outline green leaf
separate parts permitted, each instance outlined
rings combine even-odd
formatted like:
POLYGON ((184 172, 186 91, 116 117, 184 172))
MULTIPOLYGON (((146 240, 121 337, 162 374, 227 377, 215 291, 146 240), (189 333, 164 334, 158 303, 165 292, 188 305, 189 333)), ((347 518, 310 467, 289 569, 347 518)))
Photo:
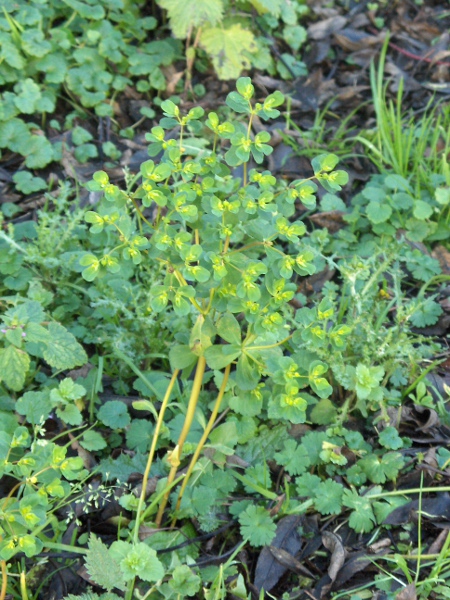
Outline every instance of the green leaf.
POLYGON ((73 335, 63 326, 55 322, 51 322, 48 327, 48 331, 51 339, 43 353, 44 358, 50 366, 60 369, 71 369, 77 366, 84 365, 88 359, 84 350, 73 335))
POLYGON ((337 514, 341 513, 342 502, 342 498, 344 490, 342 485, 336 482, 331 479, 327 479, 319 484, 315 490, 314 499, 314 503, 316 508, 322 515, 337 514))
POLYGON ((311 420, 314 424, 321 425, 327 425, 333 423, 337 416, 337 409, 329 398, 323 398, 316 404, 311 412, 311 420))
POLYGON ((106 545, 96 536, 92 535, 89 541, 85 564, 88 573, 90 577, 94 582, 108 591, 112 591, 115 587, 123 592, 127 589, 121 573, 119 563, 109 551, 106 545))
MULTIPOLYGON (((126 436, 127 446, 131 449, 145 454, 150 448, 153 436, 153 425, 149 420, 143 419, 134 419, 131 423, 130 427, 127 430, 126 436)), ((133 404, 135 409, 134 403, 133 404)))
POLYGON ((430 218, 433 213, 433 209, 430 204, 422 200, 414 200, 413 213, 414 217, 420 220, 425 220, 430 218))
POLYGON ((309 498, 315 496, 315 492, 321 482, 320 478, 316 475, 309 473, 305 473, 296 479, 296 489, 299 496, 309 498))
POLYGON ((200 577, 193 572, 187 565, 179 565, 173 570, 172 577, 169 581, 169 585, 174 591, 178 595, 182 597, 189 596, 194 596, 199 591, 201 583, 200 577))
POLYGON ((253 97, 254 93, 254 86, 252 85, 250 77, 240 77, 236 82, 236 88, 239 94, 247 100, 249 100, 253 97))
POLYGON ((125 427, 130 424, 131 420, 125 404, 117 400, 112 400, 105 403, 99 410, 97 414, 98 417, 104 424, 112 429, 120 429, 125 427))
POLYGON ((241 348, 233 345, 212 345, 207 348, 204 353, 205 358, 209 367, 214 370, 219 370, 224 368, 241 355, 241 348))
POLYGON ((435 198, 438 203, 444 206, 450 204, 450 186, 446 187, 440 187, 435 190, 435 198))
POLYGON ((330 396, 333 390, 332 387, 327 380, 323 375, 328 371, 328 366, 320 361, 313 361, 309 367, 309 371, 308 380, 311 387, 317 395, 321 398, 326 398, 330 396))
POLYGON ((388 221, 392 214, 392 209, 390 205, 386 203, 382 204, 375 201, 371 201, 366 208, 366 212, 367 216, 372 223, 377 224, 382 223, 388 221))
POLYGON ((76 426, 82 424, 82 416, 80 410, 74 405, 68 404, 64 406, 56 408, 56 412, 57 416, 65 423, 69 425, 73 425, 76 426))
POLYGON ((63 0, 64 3, 70 7, 75 11, 82 17, 89 20, 102 20, 105 16, 105 12, 103 8, 100 4, 88 3, 82 2, 78 0, 63 0))
POLYGON ((256 51, 256 43, 253 34, 250 30, 243 29, 240 24, 234 24, 227 28, 203 28, 199 42, 201 47, 211 56, 213 64, 219 79, 234 79, 238 78, 242 71, 250 66, 250 59, 245 55, 256 51))
POLYGON ((350 514, 349 524, 356 532, 361 533, 370 532, 373 528, 376 521, 371 504, 370 497, 366 496, 359 496, 358 493, 352 490, 344 490, 341 504, 355 510, 350 514))
POLYGON ((189 31, 193 28, 202 27, 206 25, 214 25, 222 19, 224 8, 222 0, 156 0, 160 6, 168 11, 171 29, 175 37, 182 39, 186 38, 189 31))
POLYGON ((27 126, 22 119, 14 118, 4 122, 0 122, 0 148, 9 148, 12 152, 22 153, 26 148, 30 140, 31 136, 27 126))
POLYGON ((91 430, 87 430, 83 435, 80 441, 80 445, 87 450, 91 452, 101 450, 108 446, 103 436, 99 432, 91 430))
POLYGON ((52 405, 50 401, 48 392, 41 391, 39 392, 29 391, 17 400, 15 408, 18 413, 24 416, 29 423, 34 425, 39 423, 42 420, 46 421, 52 410, 52 405))
POLYGON ((226 455, 230 456, 234 454, 234 448, 238 441, 238 437, 236 423, 232 421, 229 421, 214 428, 209 437, 208 445, 218 451, 226 455))
POLYGON ((30 366, 30 359, 27 353, 11 345, 6 348, 0 350, 0 380, 4 382, 12 391, 20 391, 23 387, 25 382, 25 378, 30 366))
POLYGON ((404 463, 402 455, 398 453, 388 453, 381 456, 371 454, 358 461, 357 463, 370 480, 374 483, 384 483, 388 480, 395 480, 399 471, 403 467, 404 463))
POLYGON ((115 541, 111 546, 109 551, 114 560, 118 562, 125 581, 132 581, 136 576, 145 581, 157 581, 163 578, 165 573, 165 569, 157 557, 155 550, 142 542, 132 544, 122 541, 115 541))
POLYGON ((241 535, 246 539, 248 539, 251 545, 256 547, 268 545, 270 544, 274 537, 276 532, 276 526, 269 514, 267 510, 260 506, 250 505, 239 517, 241 535))
POLYGON ((217 324, 217 331, 221 338, 228 342, 237 346, 241 345, 241 329, 238 321, 232 314, 227 312, 220 318, 217 324))
POLYGON ((26 78, 15 86, 16 95, 14 101, 15 105, 22 113, 29 114, 33 114, 36 110, 36 104, 41 97, 40 87, 30 78, 26 78))
POLYGON ((41 135, 31 135, 28 139, 25 148, 22 148, 20 152, 25 156, 25 165, 31 169, 38 169, 43 168, 49 164, 54 158, 53 148, 51 142, 45 137, 41 135))
POLYGON ((327 172, 331 172, 335 167, 338 164, 339 160, 338 156, 331 154, 321 154, 321 155, 314 157, 311 162, 315 175, 316 175, 322 171, 327 172))
POLYGON ((355 370, 355 389, 359 399, 367 399, 372 391, 374 389, 378 388, 384 376, 385 371, 383 367, 369 367, 359 362, 355 370))
POLYGON ((397 450, 403 447, 403 442, 396 428, 391 426, 384 428, 379 435, 379 440, 380 444, 386 448, 393 450, 397 450))
POLYGON ((284 447, 283 451, 275 453, 274 457, 277 462, 284 467, 287 472, 291 475, 299 475, 302 473, 311 465, 306 448, 302 445, 298 445, 294 440, 288 440, 284 442, 284 447))
POLYGON ((397 174, 391 174, 384 177, 384 182, 387 187, 393 190, 400 190, 406 192, 411 192, 411 188, 407 180, 401 176, 397 174))
POLYGON ((244 391, 254 390, 260 379, 260 374, 257 366, 246 354, 242 354, 238 360, 236 372, 236 382, 239 388, 244 391))
POLYGON ((443 311, 442 307, 436 302, 431 298, 429 298, 422 302, 419 302, 417 307, 411 317, 411 323, 416 327, 426 327, 435 324, 443 311))
POLYGON ((249 103, 237 92, 234 91, 229 93, 226 99, 226 102, 229 107, 236 112, 241 113, 249 113, 250 109, 249 103))
POLYGON ((43 178, 39 177, 35 177, 28 171, 17 171, 13 176, 13 180, 16 185, 17 190, 25 194, 31 194, 35 192, 43 190, 47 188, 47 184, 43 178))
POLYGON ((192 366, 197 362, 198 356, 193 353, 188 345, 177 345, 171 347, 169 354, 170 363, 172 370, 179 369, 183 369, 192 366))

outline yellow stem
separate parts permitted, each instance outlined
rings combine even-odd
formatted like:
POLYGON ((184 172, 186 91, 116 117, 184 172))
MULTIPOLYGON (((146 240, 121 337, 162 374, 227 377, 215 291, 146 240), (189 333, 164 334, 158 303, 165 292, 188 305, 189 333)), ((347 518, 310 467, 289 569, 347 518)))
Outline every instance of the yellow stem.
POLYGON ((21 600, 29 600, 27 589, 26 580, 26 575, 25 571, 21 571, 20 576, 20 584, 21 596, 21 600))
POLYGON ((247 350, 265 350, 277 347, 283 344, 293 337, 293 333, 282 340, 276 343, 268 345, 262 346, 247 346, 247 350))
POLYGON ((154 433, 145 471, 143 476, 142 487, 137 510, 134 537, 136 544, 139 540, 138 539, 139 532, 140 518, 146 495, 146 490, 150 472, 161 428, 163 423, 165 411, 169 402, 170 397, 179 372, 177 368, 173 374, 165 394, 159 413, 154 433))
POLYGON ((226 254, 228 250, 230 241, 230 236, 227 236, 225 240, 224 247, 222 253, 222 254, 226 254))
POLYGON ((158 527, 160 527, 166 505, 168 501, 170 490, 170 485, 174 480, 180 463, 179 458, 182 454, 183 447, 188 434, 191 428, 203 380, 206 364, 206 359, 201 355, 198 360, 197 366, 184 424, 176 446, 172 454, 172 466, 167 481, 167 485, 169 489, 161 502, 155 522, 158 527))
POLYGON ((7 573, 7 568, 6 561, 1 559, 0 563, 1 567, 2 579, 2 584, 0 594, 0 600, 5 600, 7 589, 7 582, 8 578, 7 573))
POLYGON ((131 195, 130 197, 131 201, 133 204, 136 211, 141 219, 153 229, 153 225, 149 222, 143 214, 134 198, 131 195))
MULTIPOLYGON (((176 506, 176 510, 179 509, 184 492, 200 454, 207 440, 216 420, 227 384, 231 367, 231 363, 225 369, 222 383, 212 412, 209 421, 193 455, 180 490, 176 506)), ((176 521, 176 517, 172 523, 172 528, 176 521)))

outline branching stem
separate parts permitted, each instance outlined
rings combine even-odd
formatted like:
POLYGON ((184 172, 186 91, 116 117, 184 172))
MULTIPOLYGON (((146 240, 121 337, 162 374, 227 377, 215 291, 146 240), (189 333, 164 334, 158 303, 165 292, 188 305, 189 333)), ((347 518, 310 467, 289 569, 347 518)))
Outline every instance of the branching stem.
POLYGON ((159 413, 154 433, 145 471, 144 472, 142 483, 142 487, 137 510, 134 532, 134 540, 136 544, 139 540, 139 529, 142 512, 146 496, 147 485, 154 456, 161 428, 163 423, 165 411, 168 405, 172 391, 178 375, 179 371, 177 368, 174 372, 166 391, 159 413))
POLYGON ((185 441, 192 425, 200 393, 206 366, 206 361, 204 357, 200 356, 197 363, 197 366, 184 424, 178 440, 177 444, 170 457, 170 461, 172 465, 167 481, 168 490, 163 499, 159 508, 155 521, 157 526, 160 527, 169 496, 170 491, 170 487, 175 478, 180 463, 180 459, 185 441))
MULTIPOLYGON (((215 423, 221 405, 228 381, 231 367, 230 363, 225 369, 223 379, 214 407, 207 425, 193 455, 184 479, 177 499, 176 510, 179 509, 183 495, 198 459, 203 448, 215 423)), ((172 522, 172 527, 175 525, 176 517, 172 522)))

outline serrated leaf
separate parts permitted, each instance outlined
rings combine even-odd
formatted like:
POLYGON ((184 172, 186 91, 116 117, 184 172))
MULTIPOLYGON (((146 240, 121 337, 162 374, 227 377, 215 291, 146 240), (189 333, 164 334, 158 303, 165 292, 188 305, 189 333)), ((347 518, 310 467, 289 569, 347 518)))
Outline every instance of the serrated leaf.
POLYGON ((269 514, 267 510, 260 506, 250 505, 239 517, 240 527, 242 536, 249 540, 250 544, 255 547, 269 545, 271 542, 276 532, 276 526, 269 514))
POLYGON ((100 20, 104 18, 105 14, 103 7, 99 4, 89 3, 85 3, 78 0, 63 0, 65 4, 72 8, 75 11, 82 17, 89 20, 100 20))
POLYGON ((328 479, 320 483, 315 490, 315 496, 314 503, 316 508, 322 515, 335 514, 339 514, 341 510, 342 504, 343 486, 332 480, 328 479))
POLYGON ((416 327, 426 327, 435 324, 443 311, 442 307, 436 302, 433 299, 429 298, 422 303, 419 303, 417 307, 411 317, 411 323, 416 327))
POLYGON ((277 462, 284 467, 287 472, 291 475, 298 475, 304 472, 311 464, 308 455, 306 448, 302 445, 298 445, 294 440, 288 440, 284 442, 284 448, 282 452, 275 453, 274 457, 277 462))
POLYGON ((86 353, 82 347, 77 341, 75 337, 63 326, 55 322, 51 322, 48 327, 48 331, 51 339, 43 353, 44 358, 50 366, 60 369, 71 369, 77 366, 81 366, 88 361, 86 353))
POLYGON ((17 189, 25 194, 29 194, 48 188, 45 180, 40 177, 35 177, 28 171, 17 171, 13 176, 13 180, 15 184, 17 189))
POLYGON ((392 213, 392 209, 389 204, 385 203, 381 204, 380 202, 375 201, 371 201, 367 206, 366 210, 367 216, 372 223, 377 224, 382 223, 386 221, 391 217, 392 213))
POLYGON ((431 217, 433 210, 432 206, 428 203, 422 200, 417 200, 414 202, 413 211, 414 217, 420 220, 425 220, 431 217))
POLYGON ((219 79, 237 79, 243 70, 250 67, 250 60, 244 53, 252 53, 256 51, 256 43, 252 32, 248 30, 243 29, 240 24, 235 24, 226 29, 213 27, 203 30, 200 39, 200 46, 211 56, 213 64, 219 79))
POLYGON ((49 399, 48 393, 44 392, 38 392, 30 391, 25 393, 22 397, 17 400, 15 407, 17 412, 21 415, 25 416, 27 421, 31 424, 38 424, 42 418, 45 422, 52 410, 52 405, 49 399))
POLYGON ((398 433, 397 429, 391 426, 387 426, 379 435, 379 440, 380 444, 386 448, 393 450, 399 449, 403 447, 403 442, 398 433))
POLYGON ((182 39, 186 38, 191 28, 196 28, 204 26, 206 24, 214 25, 222 19, 224 9, 222 0, 158 0, 157 2, 160 6, 168 11, 171 29, 175 37, 182 39))
POLYGON ((349 524, 356 532, 361 533, 368 532, 372 530, 375 524, 375 516, 372 509, 370 498, 366 496, 359 496, 358 493, 352 490, 344 490, 342 500, 342 504, 352 509, 354 509, 350 516, 349 524))
POLYGON ((126 435, 127 447, 134 450, 144 453, 149 450, 153 436, 153 425, 149 420, 143 419, 134 419, 127 431, 126 435))
POLYGON ((435 190, 435 198, 438 203, 444 206, 450 204, 450 186, 446 187, 440 187, 435 190))
POLYGON ((82 416, 80 411, 75 405, 69 404, 62 407, 56 409, 56 414, 63 422, 67 424, 76 426, 82 424, 82 416))
POLYGON ((371 454, 358 461, 357 463, 367 476, 373 483, 384 483, 388 480, 392 480, 396 478, 400 469, 404 466, 404 461, 402 455, 398 453, 392 452, 379 456, 371 454))
POLYGON ((115 587, 123 592, 127 589, 121 573, 118 561, 112 556, 107 547, 99 538, 92 536, 90 539, 86 556, 86 568, 91 579, 96 583, 108 591, 112 591, 115 587))
POLYGON ((54 154, 52 144, 46 137, 39 135, 30 135, 27 141, 25 147, 21 148, 20 153, 25 156, 25 163, 28 168, 35 169, 43 168, 49 164, 54 158, 54 154))
POLYGON ((172 577, 169 581, 169 585, 180 597, 193 596, 198 592, 201 584, 201 580, 199 576, 193 573, 193 571, 186 565, 178 565, 173 572, 172 577))
POLYGON ((27 353, 11 345, 6 348, 0 350, 0 380, 4 382, 12 391, 20 391, 25 383, 25 378, 30 366, 30 359, 27 353))
POLYGON ((99 410, 97 414, 98 417, 104 424, 112 429, 118 429, 123 428, 130 424, 131 420, 125 404, 117 400, 112 400, 105 403, 99 410))
POLYGON ((145 581, 158 581, 164 576, 165 570, 162 564, 157 557, 155 550, 142 542, 132 544, 121 541, 115 541, 111 546, 109 551, 113 558, 119 563, 123 578, 127 581, 132 581, 136 576, 145 581))

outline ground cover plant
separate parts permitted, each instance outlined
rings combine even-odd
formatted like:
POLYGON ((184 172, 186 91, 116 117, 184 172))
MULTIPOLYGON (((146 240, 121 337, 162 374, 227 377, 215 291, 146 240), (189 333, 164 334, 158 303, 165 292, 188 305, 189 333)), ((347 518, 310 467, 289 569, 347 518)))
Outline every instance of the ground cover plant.
MULTIPOLYGON (((0 598, 64 598, 71 600, 134 598, 389 598, 445 598, 448 594, 448 538, 445 519, 448 509, 448 386, 445 335, 448 324, 448 250, 445 109, 430 106, 413 126, 406 112, 408 80, 403 78, 390 106, 389 91, 380 74, 391 46, 379 44, 381 59, 372 70, 374 120, 370 128, 348 131, 361 113, 352 110, 330 142, 340 102, 331 100, 316 117, 306 145, 297 151, 310 159, 289 171, 285 151, 304 129, 293 87, 288 98, 266 91, 277 71, 241 78, 227 86, 223 100, 189 102, 201 69, 207 65, 202 35, 213 28, 232 29, 268 27, 275 45, 283 43, 276 28, 294 26, 277 3, 254 3, 251 23, 247 4, 240 3, 235 22, 218 14, 230 6, 216 1, 197 14, 186 9, 184 23, 177 22, 176 2, 160 2, 175 36, 186 40, 186 91, 181 98, 164 91, 154 108, 162 113, 131 146, 118 142, 121 152, 139 149, 139 161, 108 156, 80 168, 92 123, 73 129, 74 147, 62 149, 61 165, 75 185, 57 175, 32 220, 17 216, 17 197, 5 195, 0 234, 0 278, 2 317, 0 345, 1 477, 0 488, 0 598), (400 171, 389 149, 404 150, 408 124, 428 160, 411 153, 400 171), (364 144, 379 173, 360 181, 355 174, 364 144), (440 134, 425 135, 432 122, 440 134), (392 118, 393 127, 383 129, 383 120, 392 118), (383 134, 393 129, 391 147, 383 134)), ((45 7, 59 10, 67 29, 101 25, 80 2, 68 16, 63 5, 44 3, 45 7)), ((308 35, 320 45, 330 27, 340 42, 352 33, 338 30, 342 14, 312 25, 308 35)), ((36 180, 45 173, 18 171, 15 188, 40 196, 36 180)), ((121 29, 126 20, 118 4, 102 19, 121 29)), ((390 12, 378 5, 373 22, 379 27, 390 12)), ((305 13, 298 2, 296 19, 305 13)), ((136 12, 129 19, 150 18, 136 12)))
MULTIPOLYGON (((108 121, 107 130, 119 131, 116 97, 132 87, 149 100, 166 89, 167 82, 164 71, 183 58, 182 40, 188 37, 186 53, 188 63, 186 84, 190 82, 196 55, 200 52, 198 64, 206 68, 210 59, 220 79, 237 78, 243 69, 255 65, 289 79, 305 73, 307 68, 290 53, 281 54, 275 61, 270 52, 270 34, 282 26, 282 34, 292 53, 297 53, 307 33, 298 21, 309 9, 300 1, 293 4, 248 2, 203 2, 200 9, 197 0, 184 2, 162 1, 154 4, 152 14, 146 14, 145 8, 137 3, 120 0, 113 2, 53 1, 6 1, 2 3, 3 13, 0 17, 1 60, 0 65, 0 82, 2 86, 0 122, 0 149, 21 155, 27 169, 41 169, 62 158, 67 144, 74 145, 76 157, 81 163, 100 156, 115 160, 120 157, 120 152, 107 133, 100 144, 95 143, 92 132, 81 124, 93 114, 108 121), (154 32, 162 15, 156 5, 167 10, 173 36, 166 34, 155 39, 154 32), (49 120, 48 116, 58 112, 57 104, 62 98, 72 107, 63 111, 60 118, 49 120), (257 15, 256 27, 253 12, 257 15)), ((25 194, 47 188, 44 179, 33 176, 29 170, 20 170, 13 176, 17 189, 25 194)), ((153 118, 155 111, 145 103, 140 109, 140 119, 153 118)), ((122 136, 133 137, 133 126, 122 129, 122 136)))

